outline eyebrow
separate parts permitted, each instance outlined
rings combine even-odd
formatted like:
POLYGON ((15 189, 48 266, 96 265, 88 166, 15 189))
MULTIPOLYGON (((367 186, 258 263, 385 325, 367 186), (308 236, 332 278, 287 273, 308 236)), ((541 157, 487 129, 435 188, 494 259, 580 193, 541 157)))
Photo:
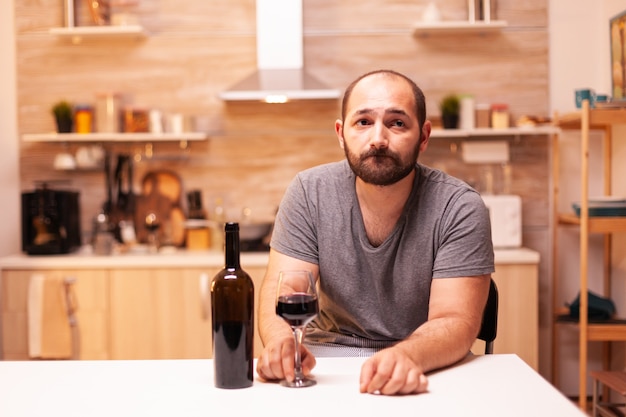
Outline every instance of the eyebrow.
MULTIPOLYGON (((400 115, 408 116, 408 115, 404 110, 395 108, 390 108, 392 109, 385 109, 385 114, 389 114, 400 115)), ((353 114, 358 115, 368 114, 374 112, 374 110, 370 108, 365 108, 363 109, 358 110, 353 114)))

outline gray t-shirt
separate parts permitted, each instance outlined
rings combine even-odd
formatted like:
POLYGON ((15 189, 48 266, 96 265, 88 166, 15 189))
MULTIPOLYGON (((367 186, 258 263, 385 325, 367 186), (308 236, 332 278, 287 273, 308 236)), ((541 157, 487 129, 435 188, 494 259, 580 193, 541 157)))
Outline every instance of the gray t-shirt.
POLYGON ((494 272, 494 259, 488 211, 478 193, 465 183, 440 171, 416 163, 416 176, 413 188, 402 215, 389 237, 378 247, 372 246, 367 238, 355 188, 355 176, 345 160, 316 167, 299 173, 288 187, 277 213, 271 244, 272 248, 281 253, 301 260, 319 265, 320 275, 319 289, 320 313, 307 331, 308 340, 326 343, 337 343, 353 346, 382 347, 405 338, 427 320, 431 280, 438 278, 485 275, 494 272))

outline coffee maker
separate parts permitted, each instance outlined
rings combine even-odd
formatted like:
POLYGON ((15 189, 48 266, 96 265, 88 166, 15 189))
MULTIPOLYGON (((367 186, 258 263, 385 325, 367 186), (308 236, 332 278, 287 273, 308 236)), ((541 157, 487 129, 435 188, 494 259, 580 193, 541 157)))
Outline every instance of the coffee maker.
POLYGON ((30 255, 42 255, 65 254, 70 252, 81 245, 80 211, 79 198, 79 193, 74 191, 52 190, 44 183, 33 192, 23 192, 21 197, 22 207, 22 250, 30 255))

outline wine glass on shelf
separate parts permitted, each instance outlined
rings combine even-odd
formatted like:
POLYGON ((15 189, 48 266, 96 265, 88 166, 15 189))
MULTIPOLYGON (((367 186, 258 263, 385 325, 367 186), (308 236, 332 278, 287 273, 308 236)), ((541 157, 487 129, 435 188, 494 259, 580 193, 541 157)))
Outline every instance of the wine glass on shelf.
POLYGON ((301 345, 303 340, 305 328, 310 321, 317 316, 319 311, 318 298, 315 281, 311 272, 302 270, 294 271, 281 271, 279 274, 276 303, 276 314, 282 318, 289 324, 293 331, 295 346, 295 377, 293 381, 284 380, 280 384, 287 387, 308 387, 316 384, 316 381, 303 375, 301 361, 301 345))
POLYGON ((157 232, 161 225, 159 220, 157 216, 154 212, 149 212, 145 218, 145 226, 148 231, 148 244, 149 252, 154 253, 158 252, 158 246, 159 244, 158 239, 157 232))

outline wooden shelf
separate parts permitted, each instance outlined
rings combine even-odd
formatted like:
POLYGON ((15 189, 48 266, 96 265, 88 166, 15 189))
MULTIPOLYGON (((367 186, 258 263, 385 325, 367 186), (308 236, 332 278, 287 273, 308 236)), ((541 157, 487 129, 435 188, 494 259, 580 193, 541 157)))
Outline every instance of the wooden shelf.
MULTIPOLYGON (((589 230, 590 233, 615 233, 626 232, 626 217, 592 216, 588 218, 589 230)), ((581 218, 573 213, 564 213, 559 215, 558 222, 563 225, 569 225, 580 226, 581 222, 581 218)))
POLYGON ((413 28, 413 34, 419 36, 451 34, 483 34, 499 32, 508 25, 506 21, 495 20, 490 22, 478 21, 473 22, 467 21, 444 21, 428 23, 418 23, 413 28))
MULTIPOLYGON (((587 340, 590 341, 600 342, 607 341, 626 341, 626 325, 623 321, 613 322, 609 321, 600 323, 596 322, 587 324, 587 340)), ((562 326, 567 326, 579 331, 580 327, 579 323, 568 318, 565 319, 557 315, 554 320, 562 326)))
POLYGON ((113 38, 120 39, 141 39, 146 37, 147 35, 143 27, 138 25, 126 25, 122 26, 87 26, 65 27, 50 28, 50 34, 64 40, 69 40, 75 43, 79 43, 85 39, 109 39, 113 38))
MULTIPOLYGON (((602 295, 611 299, 612 258, 612 234, 626 232, 626 217, 589 216, 589 206, 584 203, 589 201, 590 152, 591 130, 601 130, 603 171, 603 196, 612 196, 612 165, 617 159, 611 153, 613 139, 624 139, 613 137, 613 125, 626 124, 626 108, 597 108, 591 109, 588 100, 583 100, 581 110, 555 117, 556 125, 560 128, 580 131, 580 200, 581 204, 580 216, 574 213, 554 213, 557 226, 573 226, 579 230, 579 251, 575 253, 567 253, 567 262, 576 261, 579 266, 580 320, 574 321, 558 316, 557 310, 552 325, 552 382, 558 389, 559 383, 560 340, 559 327, 574 328, 578 333, 579 388, 578 393, 580 409, 585 410, 587 405, 588 359, 588 342, 626 341, 626 320, 610 320, 606 322, 589 321, 588 314, 589 301, 587 296, 589 287, 590 234, 602 232, 604 249, 602 284, 602 295)), ((553 231, 553 251, 552 279, 553 305, 556 310, 562 303, 558 298, 561 280, 566 281, 560 275, 557 227, 553 231)), ((559 140, 555 137, 552 142, 553 174, 553 202, 559 202, 560 181, 576 181, 567 174, 561 180, 559 171, 560 159, 559 140)), ((611 367, 611 352, 608 344, 603 345, 602 366, 605 371, 611 367)))
MULTIPOLYGON (((589 119, 590 129, 599 129, 616 124, 626 124, 626 108, 607 108, 605 109, 591 109, 589 112, 589 119)), ((558 126, 564 129, 581 129, 582 119, 582 111, 578 111, 559 116, 558 126)))
POLYGON ((26 134, 22 135, 23 142, 156 142, 179 141, 200 141, 208 139, 208 133, 191 132, 181 133, 182 134, 172 133, 157 134, 147 133, 90 133, 86 134, 70 133, 54 133, 32 134, 26 134))
POLYGON ((549 125, 547 126, 527 127, 515 127, 499 129, 487 128, 463 129, 446 129, 436 128, 431 131, 431 137, 461 138, 480 137, 491 136, 495 137, 510 136, 528 136, 554 134, 559 132, 559 128, 549 125))

